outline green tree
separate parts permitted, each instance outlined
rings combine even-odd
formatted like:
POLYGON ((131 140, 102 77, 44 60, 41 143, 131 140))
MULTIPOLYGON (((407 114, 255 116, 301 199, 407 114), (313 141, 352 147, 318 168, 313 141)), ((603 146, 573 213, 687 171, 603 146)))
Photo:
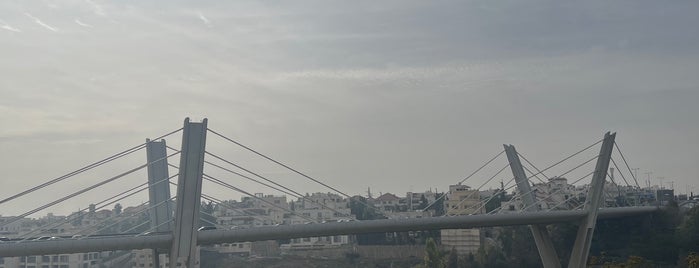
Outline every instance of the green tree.
POLYGON ((459 262, 458 253, 457 255, 456 248, 454 247, 452 247, 447 260, 447 265, 445 265, 449 268, 458 268, 459 262))
POLYGON ((122 205, 120 203, 116 203, 114 207, 113 212, 116 215, 120 215, 122 211, 122 205))
POLYGON ((444 202, 444 198, 441 198, 446 194, 444 193, 435 193, 436 200, 432 207, 433 208, 435 212, 435 216, 441 216, 445 214, 444 202))
POLYGON ((695 207, 690 209, 685 216, 683 223, 679 226, 677 234, 677 240, 679 245, 687 252, 699 252, 699 207, 695 207))
POLYGON ((428 238, 426 245, 424 261, 424 268, 446 268, 443 260, 443 256, 442 252, 438 248, 436 243, 433 238, 428 238))
POLYGON ((200 212, 201 210, 200 217, 200 226, 212 226, 216 223, 216 219, 214 215, 213 217, 214 211, 214 206, 212 202, 207 203, 203 202, 201 203, 200 212))
POLYGON ((491 199, 485 204, 486 213, 490 212, 501 207, 502 202, 505 198, 505 191, 501 190, 497 190, 497 191, 491 199))

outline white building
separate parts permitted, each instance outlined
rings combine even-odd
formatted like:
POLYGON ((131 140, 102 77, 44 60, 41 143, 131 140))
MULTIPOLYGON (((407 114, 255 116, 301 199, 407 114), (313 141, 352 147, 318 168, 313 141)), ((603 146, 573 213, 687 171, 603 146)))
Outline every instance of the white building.
MULTIPOLYGON (((444 204, 444 210, 447 215, 463 215, 478 214, 484 211, 480 197, 480 192, 465 185, 450 185, 444 204)), ((447 250, 454 248, 459 255, 465 255, 471 253, 475 254, 480 246, 480 229, 443 229, 441 232, 441 239, 443 248, 447 250)))
MULTIPOLYGON (((152 251, 151 249, 144 249, 140 250, 132 250, 131 256, 132 266, 134 268, 150 267, 154 267, 154 261, 152 251)), ((169 256, 166 254, 159 254, 159 260, 160 268, 169 268, 169 256)), ((200 247, 197 247, 195 258, 195 264, 192 268, 196 268, 200 267, 200 247)), ((182 263, 178 262, 177 267, 185 267, 182 263)))
POLYGON ((409 210, 424 209, 423 204, 425 200, 428 205, 433 203, 436 199, 436 193, 430 190, 423 192, 406 192, 406 200, 409 210), (424 200, 423 199, 424 196, 424 200))
MULTIPOLYGON (((297 200, 294 206, 294 212, 298 215, 288 215, 285 224, 321 224, 325 222, 347 221, 356 219, 351 213, 349 205, 349 200, 332 193, 313 193, 297 200)), ((317 249, 338 247, 342 245, 350 243, 350 236, 346 235, 340 235, 336 236, 312 237, 291 239, 289 244, 283 244, 279 247, 283 252, 291 250, 317 249)))
POLYGON ((99 268, 102 263, 103 254, 109 254, 107 253, 101 253, 93 252, 91 253, 82 253, 66 254, 52 255, 32 256, 10 257, 0 258, 0 268, 31 268, 29 267, 42 268, 99 268))

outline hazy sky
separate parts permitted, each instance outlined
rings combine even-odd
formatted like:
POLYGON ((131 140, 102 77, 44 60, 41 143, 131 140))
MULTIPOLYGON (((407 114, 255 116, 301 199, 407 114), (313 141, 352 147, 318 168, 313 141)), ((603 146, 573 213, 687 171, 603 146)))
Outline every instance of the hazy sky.
MULTIPOLYGON (((632 168, 637 168, 643 184, 650 171, 651 184, 674 181, 675 190, 699 192, 699 118, 699 15, 699 2, 693 1, 382 1, 101 1, 97 0, 35 1, 0 1, 0 120, 0 161, 3 175, 0 197, 5 197, 180 127, 185 117, 208 118, 210 127, 272 156, 350 194, 391 192, 402 195, 411 190, 446 189, 502 150, 502 143, 514 144, 522 154, 542 168, 600 139, 606 131, 617 131, 617 140, 632 168)), ((0 205, 0 215, 18 214, 146 162, 142 150, 128 158, 15 201, 0 205)), ((209 151, 231 158, 300 192, 328 191, 239 150, 234 146, 210 135, 209 151)), ((68 213, 146 180, 142 172, 42 212, 68 213)), ((206 172, 253 192, 277 193, 206 166, 206 172)), ((507 162, 502 156, 492 166, 465 183, 479 186, 507 162)), ((598 146, 580 157, 546 174, 558 175, 599 152, 598 146)), ((239 198, 238 194, 206 183, 203 191, 222 199, 239 198)), ((492 188, 511 177, 507 171, 485 186, 492 188)), ((594 163, 568 176, 572 180, 592 170, 594 163)), ((123 203, 134 204, 148 199, 143 193, 123 203)), ((179 147, 180 135, 168 137, 168 144, 179 147)))

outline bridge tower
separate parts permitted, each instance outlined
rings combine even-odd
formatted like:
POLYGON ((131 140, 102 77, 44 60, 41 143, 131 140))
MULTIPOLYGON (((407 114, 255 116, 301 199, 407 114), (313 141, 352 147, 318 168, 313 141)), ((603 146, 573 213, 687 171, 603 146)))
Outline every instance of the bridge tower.
POLYGON ((589 253, 592 238, 599 210, 599 207, 602 202, 603 194, 603 188, 605 183, 615 140, 616 133, 607 132, 603 141, 592 180, 590 189, 583 208, 588 214, 581 220, 569 262, 569 268, 585 267, 589 253))
MULTIPOLYGON (((150 163, 147 168, 148 174, 149 198, 149 203, 152 207, 150 210, 150 229, 156 232, 168 232, 172 230, 172 222, 173 206, 171 201, 167 156, 165 140, 157 141, 153 141, 146 139, 147 163, 150 163)), ((152 253, 154 267, 160 267, 160 253, 164 253, 162 249, 154 248, 152 253)))
MULTIPOLYGON (((504 145, 505 150, 509 163, 516 182, 517 188, 521 194, 522 201, 527 211, 531 212, 540 210, 539 206, 535 206, 535 200, 528 179, 520 161, 517 151, 513 145, 504 145)), ((538 251, 542 261, 543 267, 548 268, 560 268, 561 264, 547 229, 545 225, 529 225, 530 229, 534 238, 538 251)))
POLYGON ((199 222, 200 218, 200 204, 207 128, 207 118, 200 123, 191 123, 187 117, 184 123, 180 163, 177 190, 177 204, 175 208, 175 224, 173 232, 173 238, 170 253, 169 266, 173 268, 177 267, 178 261, 184 264, 184 267, 195 267, 196 263, 197 243, 199 222))

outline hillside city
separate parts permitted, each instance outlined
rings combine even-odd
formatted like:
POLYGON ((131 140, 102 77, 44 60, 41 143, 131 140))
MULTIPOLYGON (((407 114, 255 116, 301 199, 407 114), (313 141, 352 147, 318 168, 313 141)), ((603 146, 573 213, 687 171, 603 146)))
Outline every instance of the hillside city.
MULTIPOLYGON (((431 189, 420 192, 394 193, 374 193, 368 188, 366 195, 356 195, 349 198, 335 193, 307 193, 303 197, 292 199, 285 196, 259 193, 236 200, 202 203, 201 208, 200 231, 207 229, 243 229, 263 226, 309 224, 380 219, 401 219, 494 213, 514 213, 526 209, 516 190, 509 192, 505 187, 483 190, 457 184, 449 186, 447 192, 439 193, 431 189)), ((441 250, 450 251, 459 256, 474 256, 485 247, 503 247, 496 242, 499 233, 490 228, 401 232, 376 234, 297 238, 287 240, 226 243, 200 247, 201 266, 213 259, 252 259, 275 258, 282 256, 297 256, 302 258, 343 259, 352 257, 373 259, 390 258, 424 258, 425 244, 431 239, 436 241, 441 250), (380 247, 381 254, 375 254, 380 247)), ((149 235, 153 227, 149 225, 149 207, 145 205, 124 207, 117 203, 108 209, 91 204, 88 210, 61 216, 50 213, 40 218, 21 218, 5 215, 0 216, 0 235, 4 244, 19 240, 43 240, 124 234, 149 235)), ((150 249, 126 251, 100 252, 0 258, 0 268, 77 268, 100 267, 154 267, 153 255, 150 249)), ((569 210, 582 208, 590 185, 574 186, 564 177, 553 177, 532 185, 539 210, 569 210)), ((673 190, 656 186, 643 188, 632 186, 622 186, 607 181, 604 188, 604 207, 639 205, 664 205, 668 202, 694 199, 693 194, 675 195, 673 190)), ((162 268, 169 264, 166 256, 161 253, 159 262, 162 268)))

